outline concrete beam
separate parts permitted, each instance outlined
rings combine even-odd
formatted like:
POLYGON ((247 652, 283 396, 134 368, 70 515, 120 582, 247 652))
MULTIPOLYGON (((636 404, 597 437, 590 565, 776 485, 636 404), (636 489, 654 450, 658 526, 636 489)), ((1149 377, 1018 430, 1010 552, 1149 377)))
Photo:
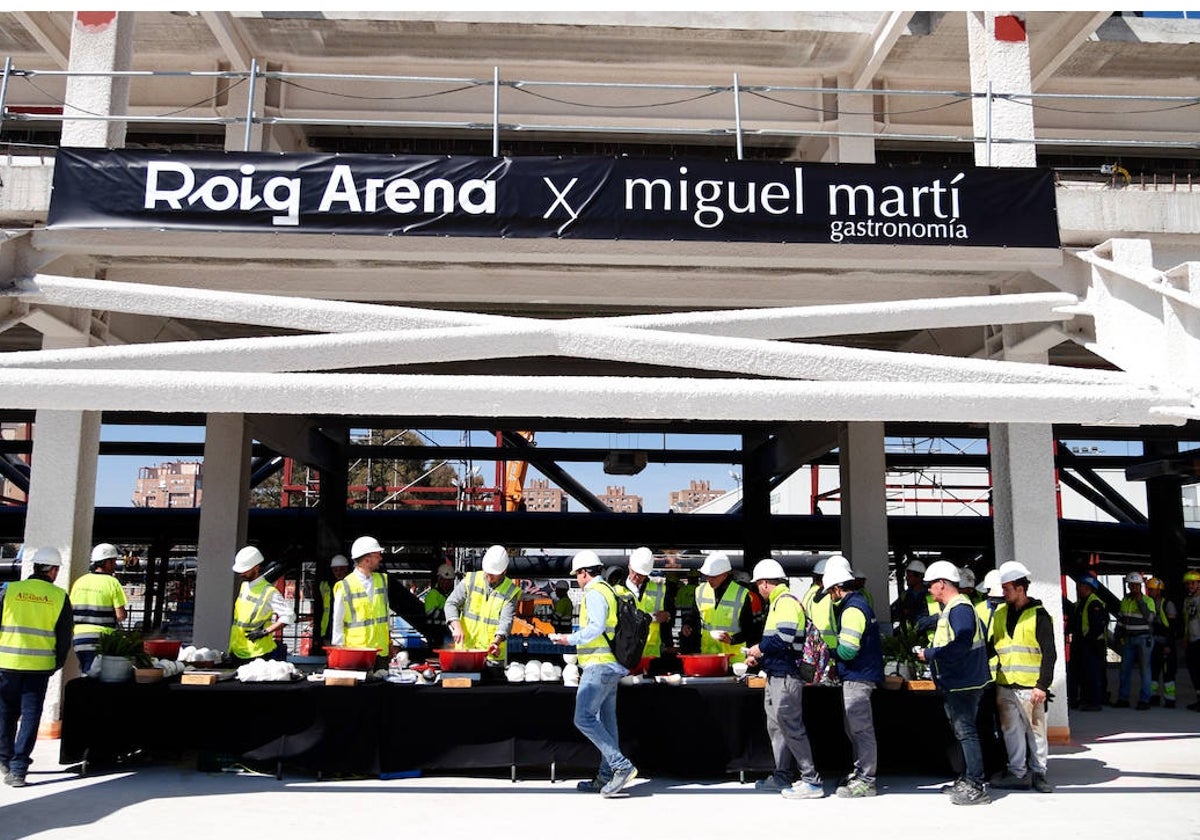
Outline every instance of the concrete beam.
POLYGON ((1053 25, 1046 30, 1031 32, 1030 59, 1033 91, 1037 91, 1050 79, 1057 70, 1099 26, 1111 17, 1112 12, 1090 12, 1059 12, 1052 17, 1053 25))
POLYGON ((231 65, 237 70, 248 70, 254 58, 249 39, 241 23, 228 12, 222 11, 199 11, 199 15, 205 22, 220 45, 231 65))
POLYGON ((61 69, 66 69, 69 63, 70 43, 69 22, 65 27, 60 19, 62 13, 50 12, 34 12, 12 11, 11 13, 38 43, 54 63, 61 69))
POLYGON ((847 73, 854 89, 865 89, 871 85, 878 71, 896 43, 906 30, 915 12, 894 11, 883 13, 874 30, 852 60, 851 65, 847 73))

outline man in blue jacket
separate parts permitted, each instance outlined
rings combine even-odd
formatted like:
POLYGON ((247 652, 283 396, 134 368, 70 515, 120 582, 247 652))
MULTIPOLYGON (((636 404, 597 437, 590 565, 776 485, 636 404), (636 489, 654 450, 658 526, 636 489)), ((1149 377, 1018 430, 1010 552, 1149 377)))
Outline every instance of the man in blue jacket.
POLYGON ((924 577, 930 593, 941 606, 931 647, 914 649, 920 661, 930 663, 934 681, 943 693, 944 708, 963 753, 965 768, 963 777, 944 789, 956 805, 986 804, 991 801, 985 788, 984 762, 976 724, 977 714, 984 689, 991 680, 988 664, 984 628, 971 602, 958 591, 959 569, 949 561, 936 561, 929 566, 924 577))

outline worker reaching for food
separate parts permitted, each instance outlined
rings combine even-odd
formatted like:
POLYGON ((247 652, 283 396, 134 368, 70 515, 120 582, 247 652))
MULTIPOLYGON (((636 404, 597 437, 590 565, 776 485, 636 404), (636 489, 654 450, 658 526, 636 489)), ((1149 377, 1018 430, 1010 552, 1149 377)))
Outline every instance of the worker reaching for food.
POLYGON ((488 650, 488 664, 503 664, 507 655, 506 640, 511 630, 521 589, 506 574, 509 563, 508 551, 502 546, 493 544, 484 555, 481 570, 468 573, 455 587, 445 604, 446 618, 455 646, 469 650, 488 650))
POLYGON ((383 560, 383 548, 374 537, 360 536, 352 545, 350 554, 355 568, 335 586, 331 640, 333 646, 372 647, 377 650, 377 667, 386 667, 391 650, 389 623, 388 583, 386 575, 378 570, 383 560))
POLYGON ((665 582, 659 578, 652 578, 654 559, 651 549, 643 546, 634 550, 629 559, 626 580, 616 588, 618 592, 627 592, 633 595, 637 601, 639 609, 652 617, 643 653, 643 658, 657 658, 661 656, 662 640, 661 625, 671 619, 671 614, 666 608, 666 591, 665 582))
POLYGON ((229 643, 229 653, 234 659, 246 661, 257 659, 285 660, 287 651, 278 645, 274 635, 277 630, 294 622, 295 614, 292 607, 279 591, 261 572, 266 561, 260 550, 252 546, 246 546, 237 553, 231 569, 241 577, 242 582, 235 604, 229 643))

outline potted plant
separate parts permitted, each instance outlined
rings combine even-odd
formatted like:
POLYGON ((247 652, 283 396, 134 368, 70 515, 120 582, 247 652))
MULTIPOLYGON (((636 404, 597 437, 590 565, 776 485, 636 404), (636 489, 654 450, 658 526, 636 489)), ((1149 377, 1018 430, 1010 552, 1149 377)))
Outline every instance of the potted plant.
POLYGON ((118 627, 112 631, 101 635, 97 644, 97 658, 100 663, 99 679, 104 682, 121 682, 129 680, 133 675, 134 667, 148 667, 152 664, 150 659, 143 651, 141 634, 118 627))
POLYGON ((913 647, 919 645, 919 632, 900 624, 892 636, 881 636, 882 653, 885 663, 890 663, 892 668, 890 676, 898 676, 907 681, 917 680, 927 675, 928 671, 927 665, 919 660, 913 652, 913 647))

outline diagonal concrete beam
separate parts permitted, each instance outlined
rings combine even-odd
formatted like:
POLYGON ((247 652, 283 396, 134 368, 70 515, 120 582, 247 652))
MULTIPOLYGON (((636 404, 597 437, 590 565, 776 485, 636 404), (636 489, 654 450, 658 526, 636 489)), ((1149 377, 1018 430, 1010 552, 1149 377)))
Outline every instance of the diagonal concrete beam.
POLYGON ((897 41, 905 31, 915 12, 894 11, 883 13, 873 31, 853 58, 850 68, 846 71, 854 89, 865 89, 871 85, 876 75, 897 41))
POLYGON ((227 11, 200 11, 199 15, 205 22, 220 45, 233 68, 240 70, 249 70, 254 57, 250 39, 241 23, 227 11))
POLYGON ((1050 28, 1030 33, 1030 67, 1032 79, 1032 90, 1037 91, 1048 81, 1059 68, 1096 30, 1112 13, 1107 11, 1101 12, 1082 11, 1078 12, 1057 12, 1052 16, 1053 23, 1050 28))
POLYGON ((68 21, 65 27, 61 22, 61 12, 34 12, 12 11, 12 15, 17 18, 21 25, 38 43, 55 64, 62 70, 68 67, 70 51, 70 19, 74 13, 68 13, 68 21))

